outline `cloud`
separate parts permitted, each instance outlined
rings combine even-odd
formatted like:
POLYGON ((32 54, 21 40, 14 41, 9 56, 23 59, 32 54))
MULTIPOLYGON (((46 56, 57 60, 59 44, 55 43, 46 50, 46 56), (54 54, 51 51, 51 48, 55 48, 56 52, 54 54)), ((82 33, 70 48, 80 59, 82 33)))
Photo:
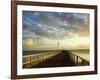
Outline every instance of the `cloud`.
POLYGON ((33 40, 38 39, 39 41, 39 38, 44 39, 54 39, 59 40, 67 38, 72 38, 78 36, 82 37, 89 36, 89 14, 83 13, 65 13, 49 12, 37 12, 31 11, 27 12, 29 11, 24 11, 23 16, 23 38, 32 38, 33 40))

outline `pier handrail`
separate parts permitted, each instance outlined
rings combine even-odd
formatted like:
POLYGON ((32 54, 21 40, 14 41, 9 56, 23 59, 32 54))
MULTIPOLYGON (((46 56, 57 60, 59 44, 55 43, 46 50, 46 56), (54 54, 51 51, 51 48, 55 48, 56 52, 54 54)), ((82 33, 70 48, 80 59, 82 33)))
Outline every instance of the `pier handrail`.
POLYGON ((78 59, 81 59, 82 63, 81 61, 81 65, 86 65, 84 64, 89 65, 89 61, 88 61, 85 59, 71 52, 70 53, 74 56, 73 60, 74 58, 74 64, 76 62, 77 65, 78 63, 78 59), (76 55, 76 60, 75 58, 76 55))
POLYGON ((22 65, 28 65, 26 64, 35 65, 41 62, 54 56, 60 53, 56 51, 52 51, 54 52, 45 52, 37 54, 29 55, 27 55, 23 56, 23 61, 26 61, 22 63, 24 64, 22 65), (34 62, 34 63, 33 64, 33 62, 34 62))

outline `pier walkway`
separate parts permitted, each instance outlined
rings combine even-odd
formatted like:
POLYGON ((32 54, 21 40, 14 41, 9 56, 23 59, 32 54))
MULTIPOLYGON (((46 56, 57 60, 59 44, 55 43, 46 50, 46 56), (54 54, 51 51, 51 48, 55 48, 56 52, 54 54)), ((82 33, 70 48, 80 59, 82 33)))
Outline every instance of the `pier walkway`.
POLYGON ((38 54, 30 55, 23 56, 23 68, 36 68, 51 67, 61 67, 76 66, 80 66, 89 65, 89 61, 88 61, 85 59, 67 50, 60 50, 58 51, 44 52, 38 54))

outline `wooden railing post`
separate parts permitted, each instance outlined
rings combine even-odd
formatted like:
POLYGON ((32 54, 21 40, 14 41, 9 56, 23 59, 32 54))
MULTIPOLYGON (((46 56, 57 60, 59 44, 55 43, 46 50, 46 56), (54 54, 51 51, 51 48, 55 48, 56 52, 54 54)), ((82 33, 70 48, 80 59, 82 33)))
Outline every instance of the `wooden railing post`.
POLYGON ((73 55, 74 59, 74 64, 75 62, 75 55, 73 55))
POLYGON ((78 63, 78 56, 76 56, 76 63, 78 63))
POLYGON ((29 59, 30 59, 30 65, 32 65, 32 60, 31 55, 29 59))
POLYGON ((84 60, 82 60, 81 64, 84 65, 84 60))

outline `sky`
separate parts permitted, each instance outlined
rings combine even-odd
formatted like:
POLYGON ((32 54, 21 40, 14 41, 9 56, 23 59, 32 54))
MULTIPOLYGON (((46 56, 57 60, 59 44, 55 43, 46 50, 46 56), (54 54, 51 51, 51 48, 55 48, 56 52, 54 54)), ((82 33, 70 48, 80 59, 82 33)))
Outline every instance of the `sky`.
POLYGON ((23 11, 22 17, 23 31, 22 36, 23 34, 23 49, 24 51, 43 50, 56 50, 57 48, 57 43, 59 47, 58 49, 62 50, 62 49, 66 50, 73 49, 89 49, 89 14, 85 13, 79 13, 57 12, 48 12, 32 11, 23 11))

